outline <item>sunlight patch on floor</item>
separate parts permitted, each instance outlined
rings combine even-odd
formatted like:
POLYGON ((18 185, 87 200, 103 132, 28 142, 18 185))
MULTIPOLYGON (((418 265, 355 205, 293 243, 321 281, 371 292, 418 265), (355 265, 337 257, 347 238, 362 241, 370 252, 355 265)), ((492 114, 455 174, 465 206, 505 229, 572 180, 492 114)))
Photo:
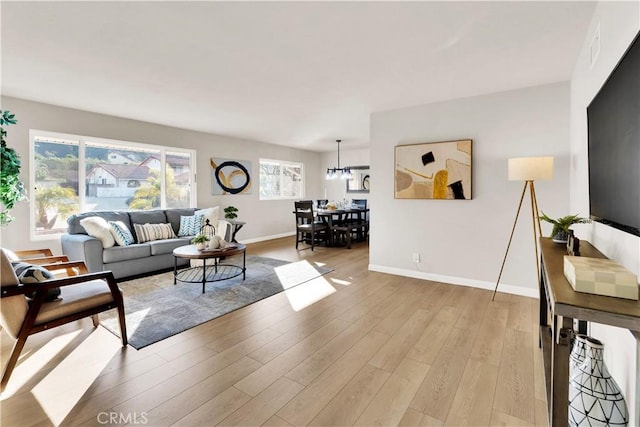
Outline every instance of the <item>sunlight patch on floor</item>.
POLYGON ((307 260, 297 262, 288 264, 275 268, 275 271, 285 291, 285 293, 293 310, 298 311, 313 304, 318 301, 337 291, 324 277, 320 276, 300 284, 301 278, 314 277, 319 273, 307 260))
POLYGON ((129 337, 133 336, 136 331, 145 319, 150 312, 151 308, 146 308, 132 313, 127 313, 126 319, 126 323, 127 335, 129 337))
POLYGON ((351 285, 352 283, 352 282, 345 280, 334 278, 330 278, 330 281, 338 285, 347 286, 351 285))
POLYGON ((41 381, 32 390, 33 395, 39 403, 53 425, 60 425, 111 360, 122 348, 120 340, 104 328, 99 327, 80 344, 41 381))
MULTIPOLYGON (((35 352, 28 354, 22 354, 20 358, 22 361, 14 370, 5 391, 3 391, 1 396, 2 400, 12 396, 14 394, 28 382, 31 377, 42 369, 83 331, 78 330, 55 337, 35 352)), ((6 356, 9 357, 9 352, 6 356)))
POLYGON ((298 286, 292 288, 285 291, 285 293, 293 310, 299 311, 311 305, 336 292, 336 289, 323 277, 318 277, 298 286))

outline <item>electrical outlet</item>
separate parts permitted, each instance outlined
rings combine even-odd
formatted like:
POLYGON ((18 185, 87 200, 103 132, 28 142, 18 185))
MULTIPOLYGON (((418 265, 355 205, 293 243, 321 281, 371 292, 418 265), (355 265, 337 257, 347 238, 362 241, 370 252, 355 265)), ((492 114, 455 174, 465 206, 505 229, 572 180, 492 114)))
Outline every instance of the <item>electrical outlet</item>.
POLYGON ((418 263, 420 262, 420 254, 418 253, 413 253, 413 262, 418 263))

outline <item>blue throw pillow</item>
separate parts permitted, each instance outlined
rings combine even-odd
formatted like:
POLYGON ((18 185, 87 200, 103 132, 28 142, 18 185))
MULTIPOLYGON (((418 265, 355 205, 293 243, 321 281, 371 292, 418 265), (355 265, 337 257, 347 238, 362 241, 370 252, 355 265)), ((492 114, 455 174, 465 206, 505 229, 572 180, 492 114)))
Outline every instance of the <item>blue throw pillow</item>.
POLYGON ((178 237, 193 236, 199 233, 201 229, 204 216, 202 215, 195 215, 191 216, 180 216, 180 227, 178 233, 178 237))
MULTIPOLYGON (((17 277, 22 284, 26 284, 43 282, 48 280, 55 279, 55 275, 42 266, 29 264, 22 262, 13 262, 12 265, 17 277)), ((45 301, 55 301, 61 294, 61 289, 57 287, 55 288, 48 289, 45 301)), ((29 298, 33 298, 35 296, 35 292, 27 294, 25 295, 29 298)))
POLYGON ((121 221, 109 221, 109 225, 110 225, 113 236, 116 243, 121 246, 127 246, 133 244, 135 241, 131 232, 125 224, 121 221))

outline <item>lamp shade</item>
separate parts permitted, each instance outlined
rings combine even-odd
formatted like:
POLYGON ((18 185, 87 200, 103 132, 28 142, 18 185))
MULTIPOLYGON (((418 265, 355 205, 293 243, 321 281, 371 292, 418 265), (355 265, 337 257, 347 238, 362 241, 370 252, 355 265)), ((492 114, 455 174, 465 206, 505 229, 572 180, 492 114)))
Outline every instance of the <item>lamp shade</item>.
POLYGON ((523 157, 521 158, 514 158, 508 159, 508 180, 513 181, 523 181, 550 180, 553 176, 553 157, 523 157))

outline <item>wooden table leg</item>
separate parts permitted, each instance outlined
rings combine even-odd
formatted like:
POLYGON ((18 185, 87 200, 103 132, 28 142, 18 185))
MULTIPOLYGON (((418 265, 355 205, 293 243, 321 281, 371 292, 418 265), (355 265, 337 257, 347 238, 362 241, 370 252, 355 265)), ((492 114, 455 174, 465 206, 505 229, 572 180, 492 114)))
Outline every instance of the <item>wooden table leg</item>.
POLYGON ((244 225, 245 224, 238 224, 234 223, 233 225, 232 223, 233 228, 232 232, 231 241, 235 243, 238 243, 236 239, 236 236, 237 234, 244 225))
POLYGON ((554 315, 553 324, 552 348, 551 363, 551 399, 549 406, 549 417, 550 425, 554 427, 563 427, 568 425, 568 400, 569 378, 569 363, 570 343, 573 333, 573 319, 554 315))

